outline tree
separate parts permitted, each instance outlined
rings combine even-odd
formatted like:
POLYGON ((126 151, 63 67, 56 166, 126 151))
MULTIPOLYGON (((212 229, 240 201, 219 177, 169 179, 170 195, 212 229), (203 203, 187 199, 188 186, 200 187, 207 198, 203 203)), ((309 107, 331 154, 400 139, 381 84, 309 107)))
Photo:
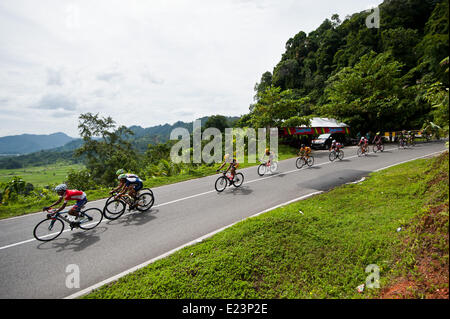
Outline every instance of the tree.
POLYGON ((75 156, 86 156, 86 166, 92 178, 97 184, 106 185, 112 185, 116 179, 115 172, 120 168, 135 172, 139 171, 138 159, 138 155, 127 140, 127 136, 132 135, 132 131, 124 126, 116 127, 114 120, 110 117, 102 118, 97 114, 87 113, 80 115, 78 128, 84 143, 80 148, 75 151, 75 156))
POLYGON ((438 3, 433 11, 431 16, 426 24, 425 31, 425 35, 422 40, 418 45, 416 49, 421 58, 420 59, 421 65, 418 67, 422 69, 424 73, 431 72, 431 76, 433 80, 437 80, 448 86, 449 82, 448 72, 446 74, 439 64, 444 58, 448 56, 449 46, 449 0, 445 0, 440 3, 438 3))
POLYGON ((328 103, 319 109, 322 115, 335 117, 349 124, 356 130, 366 130, 399 129, 398 125, 405 122, 405 117, 414 113, 413 106, 403 101, 411 90, 404 87, 404 80, 401 76, 401 69, 403 65, 395 60, 390 53, 377 54, 373 52, 363 56, 360 61, 353 68, 347 67, 343 69, 330 79, 325 90, 328 103))
POLYGON ((210 127, 219 129, 222 133, 224 133, 226 128, 230 127, 228 121, 226 117, 221 115, 213 115, 208 118, 204 125, 204 129, 210 128, 210 127))
POLYGON ((296 116, 304 116, 310 114, 306 114, 305 109, 309 110, 309 98, 298 98, 293 90, 287 90, 281 91, 281 87, 271 87, 266 89, 259 97, 258 103, 255 104, 251 113, 249 121, 253 128, 281 127, 284 121, 296 116))

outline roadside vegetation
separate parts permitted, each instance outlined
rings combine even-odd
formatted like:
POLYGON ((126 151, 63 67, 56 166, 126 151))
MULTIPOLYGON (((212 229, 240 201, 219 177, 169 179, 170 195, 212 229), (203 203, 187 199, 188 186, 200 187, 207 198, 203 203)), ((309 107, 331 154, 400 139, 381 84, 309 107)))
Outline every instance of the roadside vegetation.
POLYGON ((423 298, 434 297, 448 298, 448 221, 449 217, 448 204, 448 152, 438 157, 413 161, 371 174, 364 182, 340 186, 328 192, 274 210, 239 223, 199 243, 182 249, 114 282, 95 290, 82 298, 291 298, 423 298), (366 283, 366 266, 376 264, 380 271, 380 288, 357 291, 357 287, 366 283))

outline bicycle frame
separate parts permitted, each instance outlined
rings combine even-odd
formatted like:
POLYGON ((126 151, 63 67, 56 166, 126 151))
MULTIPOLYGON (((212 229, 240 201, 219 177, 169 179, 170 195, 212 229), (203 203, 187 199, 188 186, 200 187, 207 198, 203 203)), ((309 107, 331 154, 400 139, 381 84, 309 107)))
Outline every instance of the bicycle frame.
MULTIPOLYGON (((57 212, 48 211, 47 218, 53 220, 50 225, 51 226, 53 226, 55 220, 58 219, 62 220, 69 224, 70 224, 73 222, 66 217, 61 214, 68 214, 69 212, 69 210, 65 210, 67 211, 62 211, 55 213, 57 212), (53 216, 50 216, 51 215, 53 216)), ((77 223, 81 224, 86 222, 90 220, 86 219, 82 219, 77 223)), ((80 211, 79 214, 82 214, 82 211, 80 211)))
POLYGON ((226 170, 227 171, 220 171, 223 175, 224 176, 230 181, 233 182, 234 178, 232 180, 231 176, 228 175, 228 173, 232 174, 230 172, 226 170))

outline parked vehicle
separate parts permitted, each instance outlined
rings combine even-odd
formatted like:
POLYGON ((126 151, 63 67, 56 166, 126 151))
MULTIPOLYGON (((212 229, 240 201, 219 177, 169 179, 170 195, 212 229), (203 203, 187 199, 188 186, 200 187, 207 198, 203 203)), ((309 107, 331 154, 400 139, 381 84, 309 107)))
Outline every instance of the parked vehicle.
POLYGON ((312 142, 311 147, 315 149, 329 149, 333 140, 335 140, 343 145, 351 145, 351 139, 346 135, 342 133, 329 133, 325 134, 320 134, 317 138, 312 140, 312 142))

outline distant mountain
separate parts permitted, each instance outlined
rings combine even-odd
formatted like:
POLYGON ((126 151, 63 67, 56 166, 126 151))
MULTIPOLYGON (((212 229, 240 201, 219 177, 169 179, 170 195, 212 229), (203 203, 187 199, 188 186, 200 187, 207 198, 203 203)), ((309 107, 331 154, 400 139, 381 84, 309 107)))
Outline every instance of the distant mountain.
MULTIPOLYGON (((129 138, 129 139, 134 146, 139 151, 144 152, 147 148, 148 144, 154 144, 164 143, 169 140, 171 131, 176 128, 186 128, 191 134, 193 129, 193 122, 185 122, 179 121, 171 125, 171 124, 158 125, 146 128, 142 128, 141 126, 132 126, 128 128, 135 134, 129 138)), ((241 117, 226 117, 227 120, 231 128, 233 123, 241 117)), ((203 126, 209 117, 207 116, 197 119, 201 121, 201 126, 203 126)))
POLYGON ((44 135, 24 134, 20 135, 0 137, 0 154, 27 154, 39 151, 44 150, 50 149, 62 146, 73 140, 73 138, 63 133, 59 132, 54 134, 44 135))
MULTIPOLYGON (((31 166, 48 165, 60 161, 64 161, 70 163, 81 163, 83 158, 73 157, 74 151, 83 145, 83 140, 80 138, 72 138, 62 133, 57 133, 49 135, 32 135, 26 134, 18 136, 10 136, 0 138, 0 155, 12 154, 9 156, 0 156, 0 169, 18 168, 31 166), (51 147, 42 146, 44 141, 53 136, 59 136, 61 139, 59 145, 51 147), (40 143, 31 144, 32 140, 36 140, 40 143), (47 147, 45 148, 36 149, 40 147, 47 147), (20 154, 19 157, 14 155, 20 154), (9 149, 5 147, 9 145, 9 149), (65 137, 66 142, 63 142, 65 137)), ((135 134, 129 137, 129 141, 137 151, 142 153, 146 151, 149 144, 165 143, 169 140, 171 131, 177 127, 186 128, 191 134, 193 129, 193 122, 185 122, 179 121, 173 124, 166 124, 143 128, 139 126, 132 126, 128 128, 135 134)), ((226 117, 231 128, 234 122, 240 117, 226 117)), ((204 117, 200 119, 202 127, 209 117, 204 117)))

